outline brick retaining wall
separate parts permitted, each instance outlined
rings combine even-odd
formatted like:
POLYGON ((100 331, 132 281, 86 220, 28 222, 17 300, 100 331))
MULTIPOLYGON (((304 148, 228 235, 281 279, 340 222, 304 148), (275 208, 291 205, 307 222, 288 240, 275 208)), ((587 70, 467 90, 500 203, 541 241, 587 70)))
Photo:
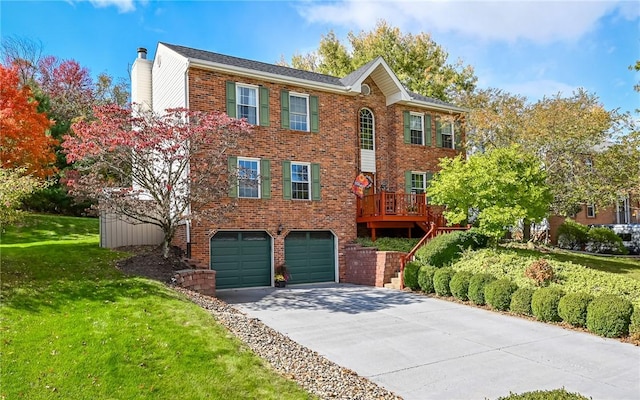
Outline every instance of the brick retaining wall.
POLYGON ((347 266, 346 271, 345 282, 349 283, 372 286, 383 287, 385 283, 389 283, 394 276, 400 271, 400 259, 405 253, 400 252, 382 251, 378 251, 374 248, 367 247, 363 247, 357 244, 347 244, 345 247, 345 261, 347 266))
POLYGON ((176 271, 174 277, 177 285, 186 289, 192 290, 205 295, 215 297, 216 282, 215 278, 216 272, 215 270, 198 269, 187 269, 176 271))

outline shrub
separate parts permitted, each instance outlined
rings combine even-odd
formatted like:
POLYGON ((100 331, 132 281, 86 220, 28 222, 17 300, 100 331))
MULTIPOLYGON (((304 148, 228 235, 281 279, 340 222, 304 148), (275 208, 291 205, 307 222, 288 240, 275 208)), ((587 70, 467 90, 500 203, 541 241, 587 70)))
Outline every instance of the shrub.
POLYGON ((570 219, 567 219, 558 229, 558 247, 573 250, 582 250, 584 247, 588 239, 588 232, 589 228, 570 219))
POLYGON ((405 265, 403 277, 404 281, 404 286, 413 289, 411 290, 416 290, 420 289, 418 282, 418 272, 422 264, 415 262, 409 262, 405 265))
POLYGON ((516 284, 505 278, 488 283, 485 287, 484 293, 485 295, 485 300, 488 305, 497 310, 504 311, 509 309, 512 295, 518 288, 516 284))
POLYGON ((553 321, 557 322, 561 320, 558 314, 558 304, 563 295, 563 291, 558 288, 550 287, 552 288, 541 288, 534 292, 531 303, 532 314, 539 320, 545 322, 553 321))
POLYGON ((527 392, 520 394, 510 394, 509 396, 503 397, 498 398, 497 400, 589 400, 589 398, 585 397, 578 393, 572 393, 568 392, 564 389, 559 389, 544 391, 537 391, 527 392))
POLYGON ((517 314, 526 315, 532 315, 531 306, 532 297, 535 289, 527 288, 519 288, 511 295, 510 311, 517 314))
POLYGON ((603 227, 592 227, 588 232, 588 240, 584 250, 591 252, 605 254, 627 254, 628 250, 624 247, 622 239, 610 229, 603 227))
POLYGON ((588 330, 596 334, 607 337, 618 337, 626 335, 629 331, 630 320, 633 312, 633 306, 631 302, 614 295, 603 295, 593 300, 587 308, 587 317, 586 324, 588 330))
POLYGON ((484 289, 487 284, 497 279, 491 275, 487 274, 475 274, 470 280, 468 290, 468 297, 474 304, 479 305, 484 305, 485 303, 484 289))
POLYGON ((535 282, 537 286, 544 286, 548 284, 554 277, 554 273, 553 269, 546 259, 538 259, 532 263, 527 267, 524 274, 535 282))
POLYGON ((468 300, 468 290, 470 278, 474 275, 470 272, 466 271, 459 271, 454 274, 449 284, 450 290, 452 295, 456 298, 460 300, 464 301, 468 300))
POLYGON ((464 230, 460 236, 462 250, 470 249, 474 250, 487 247, 490 239, 488 236, 472 228, 472 229, 465 231, 464 230))
POLYGON ((461 250, 460 246, 462 242, 462 238, 463 232, 460 231, 439 235, 433 238, 416 252, 416 259, 420 261, 424 264, 432 265, 438 268, 449 264, 459 257, 461 250))
POLYGON ((563 321, 568 323, 573 326, 584 327, 586 324, 587 308, 589 304, 593 299, 593 296, 585 293, 570 293, 561 298, 558 305, 558 314, 563 321))
POLYGON ((629 333, 631 339, 636 340, 640 340, 640 307, 635 307, 630 320, 629 333))
POLYGON ((420 267, 418 274, 418 283, 421 289, 425 293, 434 293, 435 291, 433 280, 433 276, 438 269, 432 266, 428 265, 424 265, 420 267))
POLYGON ((449 267, 439 269, 434 273, 433 280, 434 288, 436 293, 440 296, 451 296, 451 293, 449 285, 451 279, 455 273, 453 269, 449 267))

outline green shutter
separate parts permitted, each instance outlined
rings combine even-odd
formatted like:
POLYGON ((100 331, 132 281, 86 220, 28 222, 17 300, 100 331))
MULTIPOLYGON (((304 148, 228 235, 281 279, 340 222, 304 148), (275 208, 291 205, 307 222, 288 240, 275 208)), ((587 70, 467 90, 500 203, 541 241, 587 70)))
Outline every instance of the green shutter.
POLYGON ((441 147, 443 146, 442 141, 442 131, 441 122, 439 118, 437 118, 436 121, 436 143, 437 147, 441 147))
POLYGON ((455 149, 457 149, 458 150, 462 148, 462 126, 460 122, 456 121, 454 124, 454 133, 453 131, 454 137, 454 143, 455 149))
POLYGON ((262 126, 270 126, 269 102, 269 88, 261 86, 259 91, 260 101, 260 120, 259 124, 262 126))
POLYGON ((312 200, 321 200, 321 196, 320 173, 320 164, 313 163, 311 164, 312 196, 312 200))
POLYGON ((432 124, 431 115, 426 114, 424 117, 425 140, 425 145, 427 146, 431 146, 432 144, 432 124))
POLYGON ((309 96, 310 116, 310 123, 311 127, 310 128, 311 132, 317 133, 319 130, 319 111, 318 96, 309 96))
POLYGON ((292 194, 291 175, 291 161, 282 161, 283 187, 283 195, 284 199, 291 199, 292 194))
POLYGON ((230 156, 228 159, 229 184, 229 197, 234 198, 238 196, 237 173, 237 157, 230 156))
POLYGON ((431 203, 431 199, 429 195, 429 187, 431 182, 433 178, 433 173, 431 172, 427 172, 426 175, 426 191, 427 195, 426 200, 428 205, 429 204, 431 203))
POLYGON ((231 81, 226 81, 226 111, 228 116, 234 118, 236 117, 236 90, 235 83, 231 81))
POLYGON ((405 193, 411 193, 412 189, 412 171, 405 171, 405 193))
POLYGON ((411 143, 410 121, 410 115, 409 111, 404 111, 403 113, 403 117, 404 137, 404 143, 411 143))
POLYGON ((270 164, 270 160, 266 159, 262 159, 260 162, 261 184, 261 197, 264 199, 271 199, 271 177, 270 164))
POLYGON ((289 108, 289 92, 285 90, 281 90, 281 124, 282 128, 286 128, 288 129, 290 125, 289 108))

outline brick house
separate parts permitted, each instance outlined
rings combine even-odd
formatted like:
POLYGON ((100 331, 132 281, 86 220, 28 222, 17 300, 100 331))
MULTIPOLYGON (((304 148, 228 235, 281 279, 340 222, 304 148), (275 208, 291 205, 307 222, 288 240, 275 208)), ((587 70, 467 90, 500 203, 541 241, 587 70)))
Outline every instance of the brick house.
POLYGON ((458 123, 464 110, 447 103, 407 91, 382 58, 378 57, 344 78, 340 78, 159 42, 153 61, 146 58, 146 49, 140 49, 132 70, 132 102, 148 104, 153 110, 160 112, 168 108, 183 107, 201 111, 222 111, 233 117, 246 119, 256 127, 250 137, 242 139, 229 157, 229 167, 250 172, 229 190, 229 196, 237 198, 237 206, 221 226, 186 221, 174 244, 190 251, 190 256, 201 266, 217 270, 216 284, 218 288, 230 288, 273 285, 273 268, 285 262, 291 274, 291 283, 332 282, 343 281, 346 274, 345 245, 356 238, 358 229, 374 234, 380 229, 426 230, 436 212, 427 204, 426 191, 428 182, 441 157, 452 157, 459 154, 464 135, 458 123), (366 176, 371 184, 361 199, 352 192, 353 179, 366 176))

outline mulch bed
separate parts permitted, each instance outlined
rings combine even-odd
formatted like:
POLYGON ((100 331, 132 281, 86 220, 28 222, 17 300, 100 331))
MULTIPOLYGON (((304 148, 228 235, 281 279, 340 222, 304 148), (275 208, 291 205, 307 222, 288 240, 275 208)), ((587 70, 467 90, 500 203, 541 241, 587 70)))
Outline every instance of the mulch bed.
POLYGON ((191 268, 184 264, 181 258, 181 253, 179 249, 170 249, 169 257, 165 259, 162 254, 162 248, 155 246, 126 246, 115 249, 115 250, 127 252, 134 254, 132 257, 122 260, 117 263, 116 268, 120 270, 127 275, 136 276, 141 276, 160 281, 164 283, 169 283, 177 270, 191 268))

